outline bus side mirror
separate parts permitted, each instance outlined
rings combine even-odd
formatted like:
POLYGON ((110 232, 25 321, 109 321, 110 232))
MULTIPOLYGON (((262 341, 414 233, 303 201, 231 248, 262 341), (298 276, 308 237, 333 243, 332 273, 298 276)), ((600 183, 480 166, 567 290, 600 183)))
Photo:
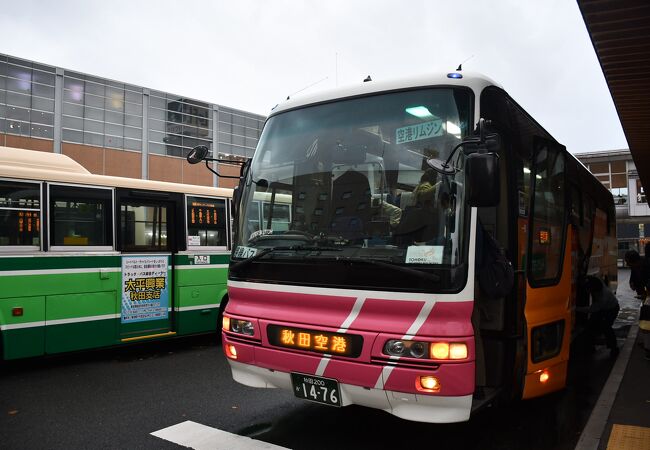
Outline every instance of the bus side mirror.
POLYGON ((188 154, 186 160, 191 164, 195 164, 199 163, 204 160, 209 152, 209 148, 204 145, 200 145, 194 147, 188 154))
POLYGON ((467 176, 468 188, 467 196, 469 205, 477 207, 489 207, 498 205, 500 198, 499 159, 497 153, 472 153, 466 156, 465 167, 467 176))
POLYGON ((243 163, 240 169, 240 173, 238 186, 235 187, 233 191, 232 206, 233 215, 236 223, 238 223, 239 210, 241 199, 242 194, 244 186, 245 180, 247 178, 251 160, 249 159, 243 163))

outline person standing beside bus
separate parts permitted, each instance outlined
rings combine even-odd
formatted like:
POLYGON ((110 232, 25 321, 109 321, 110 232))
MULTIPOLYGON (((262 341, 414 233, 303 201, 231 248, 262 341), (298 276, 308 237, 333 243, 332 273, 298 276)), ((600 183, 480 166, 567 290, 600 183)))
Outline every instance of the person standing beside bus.
POLYGON ((601 279, 593 276, 587 276, 584 285, 586 290, 591 296, 591 305, 588 307, 580 307, 576 308, 577 311, 589 313, 589 318, 587 324, 587 328, 591 339, 592 345, 597 337, 602 333, 605 338, 607 347, 610 349, 610 355, 615 358, 619 352, 615 335, 612 326, 618 315, 620 307, 616 297, 603 282, 601 279))
POLYGON ((645 300, 647 293, 647 286, 650 268, 648 266, 645 259, 635 250, 629 250, 625 255, 625 260, 626 264, 631 270, 629 282, 630 288, 636 292, 636 298, 643 300, 645 300))

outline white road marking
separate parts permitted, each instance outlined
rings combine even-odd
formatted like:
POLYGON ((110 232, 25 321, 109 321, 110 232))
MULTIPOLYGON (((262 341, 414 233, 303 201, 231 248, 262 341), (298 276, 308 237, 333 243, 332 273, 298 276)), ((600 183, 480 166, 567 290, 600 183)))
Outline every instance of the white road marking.
POLYGON ((235 450, 286 450, 286 448, 247 437, 227 432, 191 421, 187 421, 150 433, 154 436, 182 446, 198 450, 232 449, 235 450))

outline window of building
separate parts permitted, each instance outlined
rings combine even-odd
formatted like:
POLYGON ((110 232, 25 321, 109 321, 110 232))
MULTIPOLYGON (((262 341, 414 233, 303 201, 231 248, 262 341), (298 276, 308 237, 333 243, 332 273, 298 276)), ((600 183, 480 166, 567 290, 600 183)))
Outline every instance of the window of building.
POLYGON ((26 249, 40 249, 41 222, 40 185, 36 183, 28 183, 5 181, 0 181, 0 248, 20 246, 26 249))
POLYGON ((113 244, 112 207, 112 189, 94 189, 86 187, 60 186, 54 184, 50 189, 50 242, 53 249, 71 249, 79 247, 92 247, 110 250, 113 244))
POLYGON ((226 214, 226 201, 221 199, 213 199, 194 197, 187 197, 187 223, 188 227, 187 238, 187 244, 188 248, 195 247, 227 247, 226 229, 228 221, 226 214))
POLYGON ((642 184, 640 179, 636 179, 637 195, 637 203, 641 204, 642 203, 647 203, 646 195, 642 184))
POLYGON ((212 146, 212 105, 194 100, 182 98, 168 94, 152 91, 150 96, 149 113, 149 132, 150 152, 173 156, 185 157, 194 146, 203 145, 212 146))
POLYGON ((27 61, 0 55, 0 132, 5 133, 38 138, 53 139, 54 82, 54 68, 40 65, 27 61))
POLYGON ((142 89, 136 87, 97 78, 73 72, 66 71, 64 77, 62 137, 64 141, 118 149, 141 150, 142 126, 142 89))
POLYGON ((618 188, 614 187, 611 190, 614 199, 614 203, 617 205, 626 205, 628 202, 628 188, 626 187, 622 187, 618 188))

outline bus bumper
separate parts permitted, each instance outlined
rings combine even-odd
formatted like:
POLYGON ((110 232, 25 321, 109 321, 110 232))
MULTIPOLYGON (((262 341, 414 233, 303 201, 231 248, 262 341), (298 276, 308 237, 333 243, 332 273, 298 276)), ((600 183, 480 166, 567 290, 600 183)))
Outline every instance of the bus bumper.
MULTIPOLYGON (((341 395, 341 405, 345 406, 354 404, 382 410, 406 420, 433 423, 447 423, 467 421, 470 417, 474 379, 473 374, 474 364, 456 364, 455 367, 446 367, 442 379, 451 381, 455 374, 460 375, 454 379, 467 378, 467 370, 471 368, 471 375, 465 384, 471 383, 470 391, 460 395, 441 395, 411 392, 403 392, 392 390, 388 387, 383 388, 369 387, 350 383, 342 377, 334 377, 338 379, 341 395)), ((260 362, 255 360, 256 349, 264 353, 273 351, 251 345, 243 345, 237 342, 237 360, 228 358, 234 380, 246 386, 264 388, 278 388, 292 390, 291 373, 280 368, 273 369, 260 366, 260 362)), ((392 374, 397 380, 405 378, 413 379, 413 369, 396 367, 392 369, 392 374)), ((357 363, 341 362, 350 365, 350 372, 354 373, 357 363)), ((294 355, 297 359, 310 358, 304 355, 294 355)), ((382 366, 374 368, 382 371, 382 366)), ((333 377, 325 372, 325 377, 333 377)), ((302 373, 314 373, 306 370, 302 373)), ((467 386, 461 390, 468 391, 467 386)))

